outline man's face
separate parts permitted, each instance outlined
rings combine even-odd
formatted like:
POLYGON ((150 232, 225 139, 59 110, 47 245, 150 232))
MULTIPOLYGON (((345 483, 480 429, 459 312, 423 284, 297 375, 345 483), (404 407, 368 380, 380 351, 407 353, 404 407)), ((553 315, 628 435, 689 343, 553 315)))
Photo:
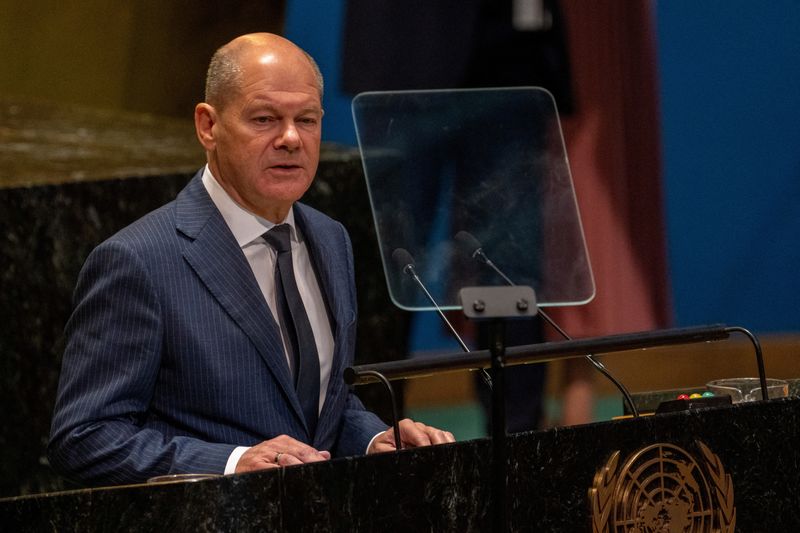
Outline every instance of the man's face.
POLYGON ((296 50, 273 51, 255 50, 246 54, 241 63, 243 69, 240 87, 231 94, 222 109, 209 107, 213 122, 210 141, 203 143, 209 155, 209 162, 212 172, 231 197, 248 210, 275 222, 282 221, 292 204, 302 196, 311 184, 318 165, 321 133, 322 106, 314 72, 306 57, 296 50))

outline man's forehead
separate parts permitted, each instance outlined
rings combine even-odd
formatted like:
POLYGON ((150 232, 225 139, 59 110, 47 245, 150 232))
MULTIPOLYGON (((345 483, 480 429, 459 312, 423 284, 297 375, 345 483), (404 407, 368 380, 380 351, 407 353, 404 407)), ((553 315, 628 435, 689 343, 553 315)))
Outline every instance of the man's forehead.
POLYGON ((244 80, 244 84, 264 82, 283 90, 306 92, 318 92, 319 88, 314 70, 307 58, 303 54, 283 55, 270 51, 251 55, 241 62, 241 67, 244 80))
POLYGON ((264 91, 255 95, 248 100, 248 107, 255 108, 276 110, 290 108, 294 111, 299 112, 310 112, 322 113, 322 107, 318 97, 314 94, 280 91, 264 91))

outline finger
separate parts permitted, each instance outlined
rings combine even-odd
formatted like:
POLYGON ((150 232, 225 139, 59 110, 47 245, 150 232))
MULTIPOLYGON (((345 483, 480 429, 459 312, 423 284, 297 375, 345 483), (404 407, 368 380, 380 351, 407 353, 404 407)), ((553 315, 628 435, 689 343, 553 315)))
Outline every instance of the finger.
POLYGON ((302 463, 323 461, 331 459, 330 452, 326 451, 320 451, 306 444, 286 435, 282 435, 268 441, 264 441, 270 443, 270 448, 275 449, 287 454, 291 455, 302 463))
POLYGON ((295 456, 289 453, 280 453, 276 455, 276 465, 281 466, 288 466, 300 464, 303 464, 303 461, 299 459, 295 456))
POLYGON ((305 445, 297 446, 292 447, 286 452, 302 463, 325 461, 330 459, 330 453, 326 451, 324 454, 312 447, 305 445))
POLYGON ((238 463, 235 472, 237 473, 252 472, 279 468, 279 465, 272 463, 262 462, 257 463, 239 464, 238 463))
POLYGON ((374 442, 372 447, 370 449, 369 454, 376 453, 381 453, 397 451, 393 441, 388 443, 386 442, 374 442))
POLYGON ((411 421, 410 419, 405 419, 400 422, 400 433, 402 443, 412 446, 426 446, 431 444, 431 441, 426 432, 427 426, 421 423, 411 421))
POLYGON ((432 444, 441 444, 455 442, 455 438, 451 432, 445 431, 428 425, 425 429, 426 434, 428 435, 430 439, 432 444))
POLYGON ((393 430, 390 429, 375 437, 370 446, 367 454, 377 453, 381 453, 395 451, 396 449, 393 430))
POLYGON ((242 456, 237 463, 235 469, 235 473, 247 472, 275 468, 279 467, 270 458, 261 451, 257 450, 254 452, 252 448, 246 452, 242 456))

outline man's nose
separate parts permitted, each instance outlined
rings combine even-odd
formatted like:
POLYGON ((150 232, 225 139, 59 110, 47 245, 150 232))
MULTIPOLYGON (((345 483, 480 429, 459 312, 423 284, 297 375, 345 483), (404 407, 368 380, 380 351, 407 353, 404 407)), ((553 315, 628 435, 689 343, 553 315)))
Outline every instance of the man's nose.
POLYGON ((276 149, 285 149, 291 151, 295 150, 301 146, 301 140, 296 125, 292 122, 287 121, 283 125, 279 135, 276 139, 276 149))

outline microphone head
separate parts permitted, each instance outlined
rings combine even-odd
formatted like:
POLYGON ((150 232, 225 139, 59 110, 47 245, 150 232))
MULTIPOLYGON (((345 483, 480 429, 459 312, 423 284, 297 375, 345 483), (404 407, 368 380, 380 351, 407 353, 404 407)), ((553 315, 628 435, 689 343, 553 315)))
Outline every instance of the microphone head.
POLYGON ((392 259, 396 266, 401 270, 406 272, 408 267, 414 268, 415 262, 413 257, 406 249, 402 248, 396 248, 392 253, 392 259))
POLYGON ((482 248, 481 244, 471 233, 462 230, 455 234, 454 239, 457 243, 467 255, 474 256, 474 254, 482 248))

